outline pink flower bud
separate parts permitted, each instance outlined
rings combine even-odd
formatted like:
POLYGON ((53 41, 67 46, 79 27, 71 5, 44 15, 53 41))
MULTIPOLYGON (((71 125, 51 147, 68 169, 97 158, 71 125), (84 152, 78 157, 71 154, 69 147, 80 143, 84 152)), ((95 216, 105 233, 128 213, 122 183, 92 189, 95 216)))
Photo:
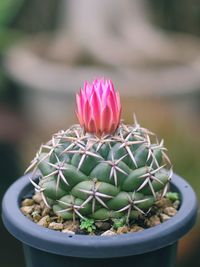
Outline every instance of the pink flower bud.
POLYGON ((95 135, 100 136, 106 134, 111 134, 115 132, 119 125, 121 113, 121 106, 119 93, 115 91, 113 84, 111 80, 106 80, 102 79, 98 79, 94 80, 92 84, 85 82, 84 87, 80 89, 80 93, 76 95, 76 101, 77 107, 76 112, 80 125, 84 128, 85 132, 97 134, 95 135))

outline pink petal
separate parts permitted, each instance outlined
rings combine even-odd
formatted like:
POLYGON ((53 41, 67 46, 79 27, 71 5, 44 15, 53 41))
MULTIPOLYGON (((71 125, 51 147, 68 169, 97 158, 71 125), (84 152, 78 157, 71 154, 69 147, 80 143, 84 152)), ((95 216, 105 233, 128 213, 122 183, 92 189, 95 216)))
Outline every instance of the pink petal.
POLYGON ((75 111, 76 115, 81 126, 84 126, 84 121, 82 120, 82 116, 79 114, 78 113, 76 109, 75 111))
POLYGON ((100 135, 106 133, 113 133, 119 125, 121 113, 121 105, 120 100, 119 93, 114 91, 114 86, 111 80, 105 80, 104 78, 95 79, 92 83, 85 82, 83 88, 84 89, 80 89, 80 93, 76 95, 76 103, 77 105, 76 110, 76 114, 80 124, 84 127, 86 131, 100 135))
POLYGON ((81 100, 79 95, 77 93, 76 96, 76 103, 77 105, 76 114, 81 125, 83 124, 82 111, 81 104, 81 100))
POLYGON ((117 101, 118 113, 121 109, 121 105, 119 92, 116 92, 116 99, 117 101))
POLYGON ((99 128, 100 127, 100 123, 101 119, 100 118, 101 106, 99 101, 99 97, 98 99, 97 95, 96 91, 95 91, 92 98, 92 104, 93 110, 92 115, 95 120, 96 129, 97 128, 99 128))
POLYGON ((112 120, 111 116, 112 118, 111 108, 110 110, 109 106, 107 106, 103 109, 101 117, 101 132, 104 133, 108 133, 110 128, 110 125, 112 121, 111 118, 112 120))
POLYGON ((108 80, 109 86, 111 91, 115 94, 114 86, 112 81, 110 80, 108 80))
POLYGON ((92 133, 96 133, 96 128, 94 119, 92 118, 89 122, 88 127, 88 131, 92 133))
POLYGON ((117 124, 113 122, 113 124, 112 122, 109 130, 110 133, 116 132, 115 131, 118 125, 115 125, 117 124))
POLYGON ((110 94, 108 98, 108 102, 111 108, 113 116, 113 120, 116 124, 118 120, 118 108, 117 106, 115 94, 114 95, 112 91, 110 91, 110 94))
POLYGON ((88 128, 89 130, 89 124, 91 117, 91 111, 90 107, 89 102, 90 101, 86 100, 84 108, 84 114, 83 119, 84 117, 84 123, 87 129, 88 128))

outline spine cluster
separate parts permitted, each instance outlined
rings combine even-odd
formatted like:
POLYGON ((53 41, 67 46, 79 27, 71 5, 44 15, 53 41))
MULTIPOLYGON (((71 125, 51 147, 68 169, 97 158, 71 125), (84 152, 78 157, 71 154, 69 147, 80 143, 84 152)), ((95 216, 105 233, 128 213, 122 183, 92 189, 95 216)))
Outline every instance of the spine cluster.
POLYGON ((168 190, 168 186, 172 173, 172 169, 170 161, 166 153, 166 149, 163 145, 163 141, 158 142, 156 135, 148 130, 140 126, 135 119, 134 125, 130 125, 120 124, 114 135, 104 135, 100 137, 93 134, 85 133, 79 125, 74 125, 69 129, 65 131, 61 131, 53 135, 51 140, 41 147, 26 172, 32 171, 32 176, 39 175, 39 183, 35 183, 33 179, 30 179, 37 191, 41 192, 46 205, 52 207, 55 213, 66 219, 85 218, 92 218, 96 220, 105 220, 126 216, 127 222, 131 219, 137 218, 141 214, 146 214, 151 208, 155 201, 164 196, 168 190))

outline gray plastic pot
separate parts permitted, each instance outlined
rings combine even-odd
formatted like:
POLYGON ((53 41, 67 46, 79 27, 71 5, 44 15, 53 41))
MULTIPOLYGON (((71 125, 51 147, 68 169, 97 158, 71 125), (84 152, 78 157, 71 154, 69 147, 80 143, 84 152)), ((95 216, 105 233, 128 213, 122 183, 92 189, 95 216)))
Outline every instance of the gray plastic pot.
POLYGON ((16 181, 7 191, 4 197, 2 207, 2 217, 5 226, 10 233, 23 243, 27 267, 62 267, 66 266, 75 267, 102 267, 125 266, 144 267, 148 266, 161 267, 170 267, 175 266, 177 241, 192 228, 196 220, 197 214, 197 200, 194 192, 189 184, 183 179, 175 174, 172 178, 172 190, 180 193, 181 197, 181 207, 175 216, 169 220, 157 226, 145 230, 141 232, 112 236, 100 236, 72 235, 66 234, 48 229, 38 225, 31 221, 20 212, 19 205, 24 196, 30 195, 33 191, 33 187, 30 182, 27 175, 16 181))

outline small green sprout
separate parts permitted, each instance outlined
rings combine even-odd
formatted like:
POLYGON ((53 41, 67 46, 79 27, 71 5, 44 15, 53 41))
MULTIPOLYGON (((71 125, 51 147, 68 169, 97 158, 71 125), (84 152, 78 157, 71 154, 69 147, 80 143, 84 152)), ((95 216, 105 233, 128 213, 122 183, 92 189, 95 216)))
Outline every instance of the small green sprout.
POLYGON ((121 217, 123 218, 119 218, 113 219, 113 228, 117 230, 119 227, 123 227, 125 225, 126 219, 125 217, 121 217))
POLYGON ((87 219, 83 219, 81 220, 80 229, 85 230, 89 233, 93 232, 96 228, 95 224, 94 226, 94 220, 92 219, 85 218, 87 219))
POLYGON ((180 199, 179 194, 176 192, 170 192, 166 193, 166 198, 167 198, 173 202, 175 202, 175 201, 180 199))

